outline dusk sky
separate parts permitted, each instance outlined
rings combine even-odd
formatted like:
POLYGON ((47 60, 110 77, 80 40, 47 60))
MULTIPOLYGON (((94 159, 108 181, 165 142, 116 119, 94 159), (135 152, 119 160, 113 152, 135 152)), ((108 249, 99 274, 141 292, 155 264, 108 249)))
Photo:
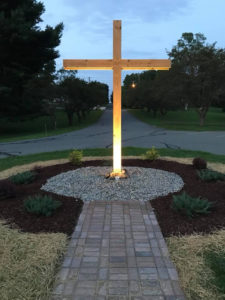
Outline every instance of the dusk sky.
MULTIPOLYGON (((64 22, 64 28, 63 35, 60 46, 58 48, 61 57, 57 60, 57 69, 62 68, 62 59, 112 59, 112 20, 122 20, 122 58, 151 59, 167 58, 166 49, 171 50, 172 46, 176 44, 183 32, 203 33, 207 38, 207 43, 212 43, 216 41, 218 47, 225 48, 225 23, 224 19, 225 5, 225 0, 143 0, 139 1, 135 0, 49 0, 42 0, 45 6, 46 11, 42 16, 43 21, 41 28, 47 24, 54 26, 60 22, 64 22)), ((111 91, 112 87, 112 71, 79 71, 78 76, 87 80, 97 80, 108 84, 111 91)), ((122 80, 129 73, 138 71, 122 71, 122 80)))

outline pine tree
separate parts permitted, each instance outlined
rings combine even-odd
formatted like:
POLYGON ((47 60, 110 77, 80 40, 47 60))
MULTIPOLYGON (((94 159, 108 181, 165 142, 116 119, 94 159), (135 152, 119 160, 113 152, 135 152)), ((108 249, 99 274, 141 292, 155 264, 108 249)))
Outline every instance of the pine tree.
POLYGON ((43 95, 36 93, 40 88, 52 82, 52 75, 55 70, 55 60, 59 55, 55 49, 60 43, 63 27, 62 22, 54 27, 48 26, 42 31, 40 27, 41 17, 44 11, 44 4, 35 0, 1 0, 0 5, 0 98, 0 115, 13 119, 17 117, 23 118, 29 115, 39 114, 41 110, 42 106, 43 95))

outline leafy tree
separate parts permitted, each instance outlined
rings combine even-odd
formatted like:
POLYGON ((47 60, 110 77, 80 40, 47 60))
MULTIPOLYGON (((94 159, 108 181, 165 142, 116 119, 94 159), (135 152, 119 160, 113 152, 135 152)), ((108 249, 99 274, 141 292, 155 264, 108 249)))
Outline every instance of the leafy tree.
POLYGON ((139 93, 138 94, 140 83, 140 73, 133 73, 131 74, 126 76, 123 82, 122 93, 122 104, 124 107, 128 107, 137 108, 141 107, 139 93))
POLYGON ((0 111, 3 116, 13 119, 16 117, 24 118, 28 115, 36 115, 42 112, 43 91, 47 85, 52 84, 53 79, 52 75, 55 69, 55 60, 59 55, 55 49, 60 43, 63 27, 62 22, 54 27, 48 26, 42 31, 39 25, 44 9, 44 4, 35 0, 23 0, 13 1, 1 0, 0 5, 0 96, 1 100, 0 105, 0 111))
POLYGON ((168 109, 176 109, 179 105, 179 101, 177 101, 177 87, 173 90, 171 86, 173 80, 173 76, 169 70, 169 72, 161 71, 147 71, 137 74, 130 74, 133 76, 130 78, 125 78, 124 82, 125 84, 123 87, 123 102, 127 107, 140 108, 145 108, 149 111, 153 111, 153 116, 157 116, 156 115, 158 111, 163 115, 167 112, 168 109), (135 87, 132 87, 132 83, 136 78, 135 87))
POLYGON ((68 123, 71 127, 73 123, 73 117, 76 113, 79 122, 86 117, 86 114, 94 107, 98 105, 104 105, 108 103, 108 85, 95 81, 87 82, 81 79, 76 77, 77 71, 58 70, 57 77, 58 94, 60 95, 62 105, 63 105, 68 118, 68 123))
POLYGON ((181 93, 180 86, 176 85, 175 78, 173 74, 173 70, 172 69, 168 71, 160 71, 156 72, 156 75, 152 84, 152 100, 151 100, 147 103, 147 107, 151 106, 149 107, 152 109, 154 116, 159 111, 161 115, 165 115, 166 114, 168 110, 175 110, 181 107, 181 93))
POLYGON ((108 85, 97 81, 92 81, 88 84, 90 95, 90 105, 88 106, 93 107, 97 105, 102 106, 109 104, 108 103, 108 94, 109 92, 108 85))
POLYGON ((110 103, 113 103, 113 90, 110 96, 110 103))
POLYGON ((224 49, 216 49, 216 43, 210 44, 206 44, 206 39, 204 35, 199 33, 195 34, 191 33, 183 33, 181 38, 168 54, 172 61, 172 67, 176 85, 181 87, 182 93, 190 104, 195 107, 200 119, 200 125, 202 126, 209 108, 213 102, 218 100, 221 95, 225 78, 225 53, 224 49))
POLYGON ((126 75, 126 76, 123 82, 123 86, 126 88, 132 87, 132 83, 135 83, 135 86, 139 81, 139 75, 141 75, 137 73, 133 73, 129 75, 126 75))
POLYGON ((85 82, 76 77, 76 75, 77 71, 73 71, 59 70, 57 74, 58 76, 58 93, 61 99, 61 102, 64 107, 66 113, 68 118, 68 125, 71 126, 73 125, 73 119, 74 113, 77 113, 78 120, 81 121, 81 117, 80 112, 82 106, 82 102, 84 94, 84 89, 82 89, 82 86, 84 86, 85 82))

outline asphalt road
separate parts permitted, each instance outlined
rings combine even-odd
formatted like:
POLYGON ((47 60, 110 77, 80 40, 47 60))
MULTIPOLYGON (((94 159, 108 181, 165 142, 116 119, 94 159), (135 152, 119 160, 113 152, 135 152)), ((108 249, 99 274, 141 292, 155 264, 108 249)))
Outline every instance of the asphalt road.
MULTIPOLYGON (((166 130, 152 126, 141 122, 124 110, 122 114, 122 146, 150 147, 179 149, 198 150, 205 151, 217 154, 225 154, 225 131, 203 132, 176 131, 170 130, 166 130)), ((0 158, 16 155, 23 155, 35 153, 69 149, 76 148, 105 148, 112 147, 112 110, 106 110, 98 122, 90 127, 60 135, 32 140, 28 140, 4 143, 0 143, 0 158)))

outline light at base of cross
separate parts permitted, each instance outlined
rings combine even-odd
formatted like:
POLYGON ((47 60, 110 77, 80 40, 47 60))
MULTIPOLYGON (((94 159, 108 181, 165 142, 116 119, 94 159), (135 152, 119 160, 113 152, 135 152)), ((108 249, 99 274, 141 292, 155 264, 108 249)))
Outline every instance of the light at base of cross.
POLYGON ((126 179, 128 176, 126 170, 120 170, 122 171, 118 173, 112 172, 109 174, 110 175, 106 177, 108 178, 117 180, 120 179, 126 179))
POLYGON ((115 134, 114 132, 113 143, 113 173, 116 174, 120 174, 122 173, 121 160, 121 132, 118 131, 120 130, 116 130, 115 134))

